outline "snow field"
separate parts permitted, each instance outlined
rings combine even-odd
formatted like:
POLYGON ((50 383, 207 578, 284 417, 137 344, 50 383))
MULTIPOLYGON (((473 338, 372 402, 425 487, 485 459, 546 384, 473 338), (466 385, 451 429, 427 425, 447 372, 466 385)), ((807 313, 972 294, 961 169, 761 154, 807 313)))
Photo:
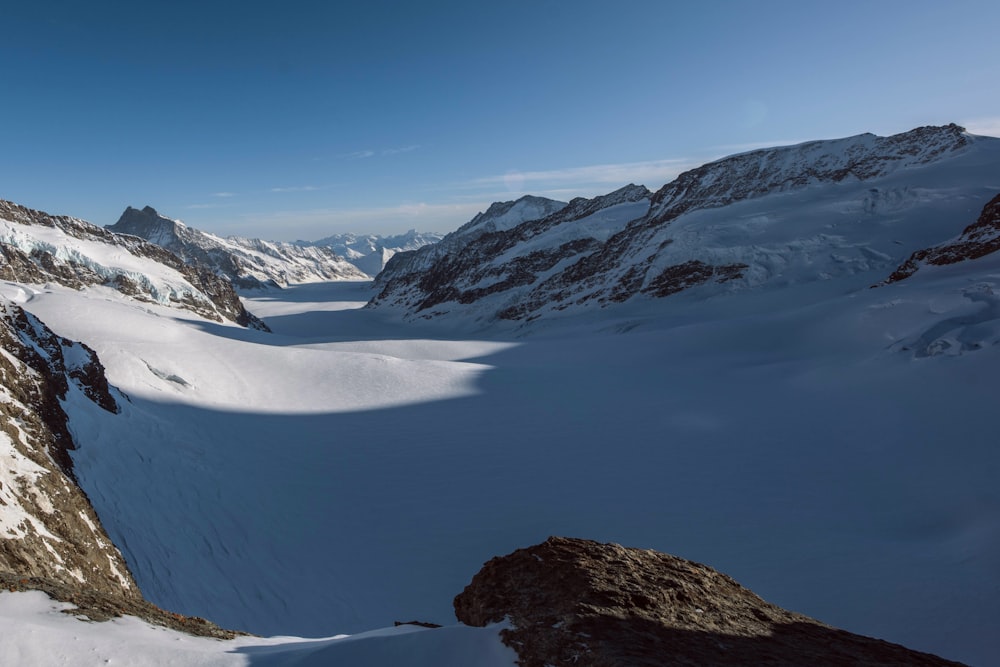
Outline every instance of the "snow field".
POLYGON ((141 307, 94 292, 36 294, 32 310, 58 332, 96 347, 113 382, 132 397, 119 418, 82 404, 74 407, 73 425, 81 447, 75 457, 81 480, 148 597, 165 607, 257 633, 310 636, 356 633, 412 618, 450 624, 452 598, 488 558, 560 533, 667 551, 715 566, 775 603, 848 629, 982 665, 1000 653, 991 629, 999 615, 997 562, 1000 554, 999 456, 990 433, 997 346, 958 356, 918 358, 893 346, 969 306, 962 294, 968 275, 936 273, 889 287, 843 295, 826 282, 662 309, 578 318, 521 340, 454 340, 437 329, 402 328, 376 311, 313 306, 320 301, 362 302, 360 285, 305 286, 247 301, 276 331, 272 336, 203 322, 191 315, 141 307), (153 375, 140 359, 191 382, 187 389, 153 375))
POLYGON ((487 667, 512 667, 515 657, 513 652, 499 642, 498 625, 482 629, 454 626, 428 631, 413 625, 316 640, 287 637, 244 637, 226 641, 197 637, 151 625, 135 618, 125 617, 101 623, 92 623, 62 613, 73 605, 53 601, 41 592, 8 593, 0 591, 0 625, 4 631, 4 640, 0 644, 0 663, 7 665, 72 665, 76 667, 123 665, 130 667, 217 667, 297 665, 301 667, 323 667, 334 664, 380 667, 403 664, 418 667, 465 667, 471 664, 487 667))

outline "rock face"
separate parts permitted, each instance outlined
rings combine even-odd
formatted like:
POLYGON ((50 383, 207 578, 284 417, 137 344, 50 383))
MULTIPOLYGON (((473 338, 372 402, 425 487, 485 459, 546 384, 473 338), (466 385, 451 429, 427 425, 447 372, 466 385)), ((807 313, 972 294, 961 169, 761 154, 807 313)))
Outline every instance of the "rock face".
POLYGON ((229 281, 208 270, 186 264, 174 254, 154 244, 134 236, 118 235, 82 220, 66 216, 54 216, 0 199, 0 279, 34 284, 52 282, 76 289, 92 285, 104 285, 142 301, 163 303, 190 310, 204 317, 218 321, 227 319, 243 326, 266 330, 266 325, 246 310, 229 281), (151 274, 163 272, 173 277, 166 279, 151 274), (148 271, 143 271, 144 260, 149 260, 148 271))
POLYGON ((69 586, 86 587, 117 598, 137 598, 140 594, 121 555, 112 544, 84 493, 76 485, 69 451, 75 448, 63 404, 72 393, 110 412, 119 412, 118 398, 105 379, 103 367, 90 347, 56 336, 41 321, 12 303, 2 302, 0 308, 0 410, 3 414, 0 424, 0 570, 26 577, 43 577, 69 586))
POLYGON ((326 247, 301 245, 235 237, 223 238, 189 227, 182 222, 164 217, 151 207, 147 206, 140 210, 128 206, 115 224, 105 227, 111 232, 139 237, 170 251, 187 263, 226 278, 239 288, 250 289, 272 286, 284 287, 292 283, 311 282, 329 280, 363 280, 369 277, 326 247))
POLYGON ((654 193, 634 184, 599 198, 575 200, 553 212, 537 206, 537 218, 523 217, 492 225, 490 219, 502 219, 518 202, 498 204, 434 246, 395 256, 376 280, 377 295, 368 305, 373 308, 394 308, 406 319, 429 318, 464 311, 484 324, 497 319, 524 322, 555 313, 605 307, 634 299, 660 298, 697 288, 718 292, 761 284, 787 265, 808 266, 816 281, 837 274, 891 266, 898 260, 867 246, 863 233, 848 243, 840 233, 813 229, 806 238, 795 223, 778 230, 768 222, 766 210, 758 216, 763 222, 742 225, 716 215, 706 229, 697 230, 697 215, 767 196, 794 194, 811 187, 823 187, 832 197, 836 186, 888 178, 906 170, 917 170, 962 154, 980 142, 956 125, 924 127, 889 137, 866 135, 754 151, 717 160, 682 174, 654 193))
POLYGON ((916 273, 922 265, 946 265, 980 258, 1000 250, 1000 193, 986 204, 976 222, 966 227, 958 237, 936 246, 914 252, 908 259, 891 274, 884 284, 900 281, 916 273))
POLYGON ((503 641, 517 652, 521 667, 628 667, 673 665, 710 666, 777 665, 923 666, 960 664, 886 642, 841 631, 766 602, 725 575, 703 565, 661 553, 578 539, 551 537, 545 542, 489 561, 454 602, 457 619, 469 625, 480 626, 508 619, 512 627, 501 632, 503 641))

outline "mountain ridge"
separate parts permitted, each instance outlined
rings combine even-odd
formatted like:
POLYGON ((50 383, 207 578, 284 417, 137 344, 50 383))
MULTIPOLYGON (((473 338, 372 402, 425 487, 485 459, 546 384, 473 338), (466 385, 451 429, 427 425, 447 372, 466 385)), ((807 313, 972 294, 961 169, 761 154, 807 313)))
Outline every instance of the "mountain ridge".
MULTIPOLYGON (((617 203, 612 195, 629 191, 630 186, 593 200, 576 200, 553 215, 473 235, 451 234, 432 250, 423 249, 391 261, 375 281, 376 294, 368 307, 389 309, 406 319, 434 319, 449 313, 464 313, 481 326, 506 319, 521 324, 560 313, 607 307, 627 301, 660 298, 696 289, 707 295, 736 291, 795 276, 794 280, 824 280, 836 275, 888 269, 897 259, 887 219, 856 220, 854 230, 844 222, 854 199, 880 195, 880 188, 864 190, 864 184, 882 184, 887 196, 866 213, 879 215, 891 196, 908 206, 942 197, 929 192, 938 187, 926 170, 945 170, 952 161, 978 154, 993 156, 998 140, 970 135, 956 124, 938 127, 926 126, 884 138, 870 134, 746 152, 711 162, 683 173, 654 192, 632 192, 634 202, 645 196, 648 209, 634 212, 598 233, 576 232, 571 245, 562 246, 575 224, 617 203), (825 223, 795 224, 768 211, 765 201, 787 207, 787 198, 802 200, 814 190, 817 197, 839 197, 843 211, 823 210, 819 201, 810 203, 825 223), (752 225, 741 225, 733 220, 735 208, 761 210, 752 225), (547 244, 531 240, 554 228, 564 232, 563 237, 552 233, 547 244), (869 240, 862 225, 877 225, 878 236, 869 240), (712 220, 698 227, 694 221, 700 217, 712 220)), ((989 183, 985 168, 976 177, 984 189, 989 183)), ((476 219, 459 229, 476 230, 476 219)))
POLYGON ((320 246, 302 246, 295 244, 237 237, 222 238, 188 226, 182 222, 161 215, 149 205, 140 210, 128 206, 115 224, 104 227, 110 231, 142 238, 174 253, 187 263, 203 267, 229 279, 236 286, 243 289, 256 289, 268 287, 283 287, 295 283, 329 280, 366 280, 368 276, 327 248, 320 246))
POLYGON ((38 211, 0 199, 0 277, 7 280, 37 284, 52 281, 78 290, 91 285, 107 286, 136 299, 183 308, 215 321, 229 320, 246 327, 268 330, 261 321, 246 310, 229 281, 210 271, 188 264, 168 250, 135 236, 117 234, 80 219, 38 211))

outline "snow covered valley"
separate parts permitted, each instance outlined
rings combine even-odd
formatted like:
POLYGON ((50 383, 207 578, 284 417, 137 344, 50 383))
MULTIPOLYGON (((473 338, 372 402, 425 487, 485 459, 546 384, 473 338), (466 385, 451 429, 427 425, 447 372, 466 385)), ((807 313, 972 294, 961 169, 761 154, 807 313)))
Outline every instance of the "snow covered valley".
MULTIPOLYGON (((248 330, 156 304, 140 304, 106 288, 29 290, 9 283, 3 290, 59 333, 94 347, 107 369, 108 380, 130 397, 118 416, 81 401, 70 405, 77 475, 147 598, 165 608, 263 635, 319 637, 362 633, 414 618, 453 626, 452 599, 487 559, 558 533, 655 549, 710 564, 772 602, 849 630, 979 665, 995 664, 1000 646, 993 630, 1000 615, 1000 500, 996 488, 1000 459, 993 430, 1000 331, 992 295, 998 260, 984 258, 971 284, 967 267, 945 267, 896 285, 866 290, 879 276, 861 274, 852 286, 824 282, 699 301, 676 299, 574 318, 520 337, 455 335, 444 323, 402 324, 389 314, 360 307, 372 296, 364 283, 326 283, 262 293, 245 302, 274 332, 248 330), (919 357, 911 346, 933 329, 945 353, 919 357)), ((476 655, 495 650, 497 665, 513 662, 493 630, 454 630, 476 655)), ((218 647, 183 664, 243 664, 233 645, 210 640, 218 647)), ((358 664, 375 664, 401 644, 354 642, 358 664)), ((3 593, 0 610, 15 604, 3 593)))

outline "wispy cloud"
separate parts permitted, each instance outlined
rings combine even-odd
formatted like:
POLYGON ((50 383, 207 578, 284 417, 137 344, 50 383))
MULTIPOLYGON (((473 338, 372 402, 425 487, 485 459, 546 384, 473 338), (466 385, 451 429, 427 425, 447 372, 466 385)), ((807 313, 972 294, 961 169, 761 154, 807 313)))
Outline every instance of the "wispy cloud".
POLYGON ((984 118, 972 119, 962 123, 962 124, 970 134, 995 137, 1000 137, 1000 117, 988 117, 984 118))
POLYGON ((234 221, 233 228, 239 230, 230 233, 256 233, 250 230, 264 230, 273 236, 275 230, 282 230, 281 236, 286 239, 319 238, 339 231, 366 232, 376 229, 383 233, 404 232, 414 227, 423 231, 447 231, 455 228, 489 206, 489 201, 470 202, 442 203, 410 202, 389 206, 358 209, 341 209, 329 208, 277 211, 260 214, 247 214, 234 221))
POLYGON ((305 192, 318 191, 327 188, 313 185, 305 185, 301 186, 273 187, 268 191, 276 193, 305 192))
POLYGON ((387 148, 376 150, 370 149, 360 150, 342 154, 338 156, 342 158, 359 159, 365 159, 377 156, 389 156, 412 152, 422 147, 416 144, 387 148))
POLYGON ((726 144, 714 146, 710 149, 717 152, 722 156, 762 149, 784 146, 789 146, 803 143, 810 140, 802 139, 796 139, 794 140, 774 140, 753 142, 734 144, 726 144))
POLYGON ((195 204, 190 204, 183 207, 186 209, 198 210, 209 209, 227 208, 230 204, 216 203, 197 203, 195 204))
POLYGON ((702 163, 686 159, 664 159, 648 161, 613 164, 604 164, 548 170, 531 170, 527 171, 511 170, 502 175, 496 175, 475 179, 469 182, 469 186, 489 186, 504 185, 510 191, 535 190, 569 184, 575 189, 598 184, 605 186, 625 185, 629 183, 640 183, 652 186, 659 186, 675 177, 684 170, 692 168, 702 163))
POLYGON ((236 193, 231 192, 227 192, 218 192, 212 193, 212 197, 224 198, 228 198, 235 197, 236 193))
POLYGON ((411 152, 420 148, 420 145, 414 144, 396 148, 392 148, 384 149, 381 152, 382 155, 392 155, 411 152))

